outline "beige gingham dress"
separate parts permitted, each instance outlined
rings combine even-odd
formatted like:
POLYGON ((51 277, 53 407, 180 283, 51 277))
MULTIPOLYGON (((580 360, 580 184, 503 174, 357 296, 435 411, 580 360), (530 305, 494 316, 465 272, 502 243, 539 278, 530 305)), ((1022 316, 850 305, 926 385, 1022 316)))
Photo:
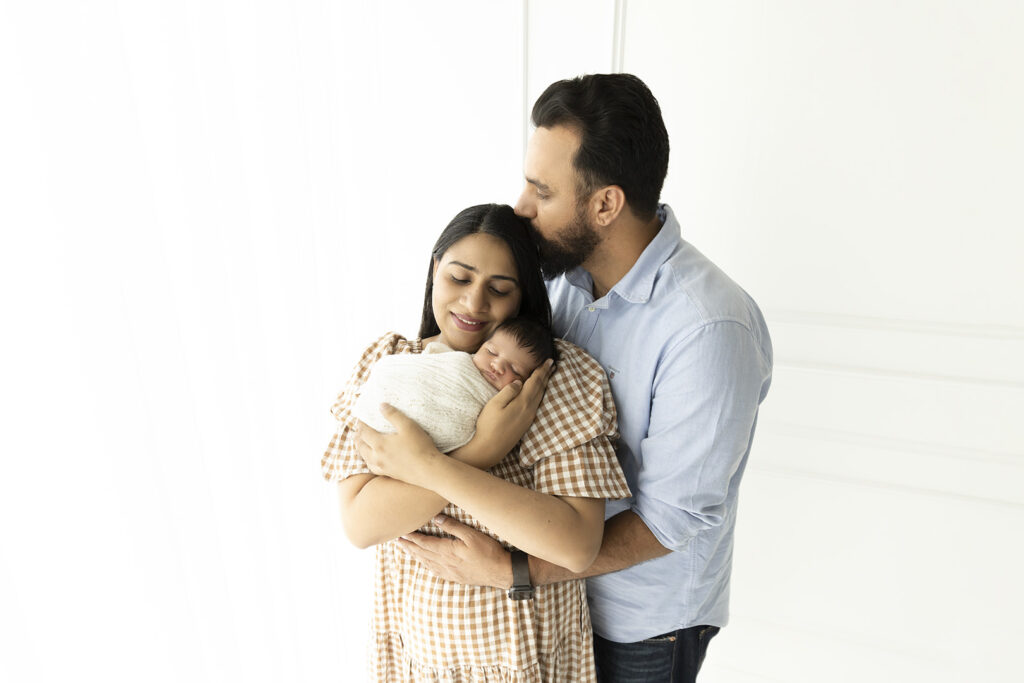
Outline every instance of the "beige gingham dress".
MULTIPOLYGON (((436 577, 391 542, 377 545, 374 606, 370 660, 372 681, 540 683, 595 681, 591 626, 582 579, 538 587, 534 600, 512 601, 502 589, 455 584, 436 577)), ((506 480, 548 494, 616 499, 629 496, 629 491, 610 440, 617 437, 616 415, 608 382, 600 365, 578 347, 558 339, 559 360, 533 424, 518 446, 490 472, 506 480)), ((349 411, 374 362, 385 355, 422 352, 422 342, 389 333, 370 346, 364 353, 346 387, 331 410, 340 424, 321 461, 325 479, 336 481, 369 470, 359 456, 348 431, 355 425, 349 411)), ((443 514, 498 538, 459 507, 449 504, 443 514)), ((428 523, 420 531, 442 536, 437 527, 428 523)))

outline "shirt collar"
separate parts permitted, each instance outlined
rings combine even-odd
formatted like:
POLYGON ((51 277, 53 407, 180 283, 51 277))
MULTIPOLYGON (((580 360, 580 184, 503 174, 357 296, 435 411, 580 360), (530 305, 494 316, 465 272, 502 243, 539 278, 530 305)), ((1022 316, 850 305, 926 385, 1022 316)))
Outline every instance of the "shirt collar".
MULTIPOLYGON (((661 265, 668 260, 681 236, 681 228, 671 208, 666 204, 660 204, 657 210, 657 215, 662 226, 626 275, 611 288, 610 292, 631 303, 646 303, 650 298, 657 272, 661 265)), ((593 279, 581 266, 565 273, 566 280, 573 286, 586 293, 588 302, 592 297, 593 279)))
POLYGON ((666 204, 661 204, 656 212, 662 224, 661 228, 644 250, 627 274, 614 285, 610 291, 627 301, 633 303, 646 303, 650 298, 658 270, 670 257, 681 236, 680 226, 670 207, 666 204))

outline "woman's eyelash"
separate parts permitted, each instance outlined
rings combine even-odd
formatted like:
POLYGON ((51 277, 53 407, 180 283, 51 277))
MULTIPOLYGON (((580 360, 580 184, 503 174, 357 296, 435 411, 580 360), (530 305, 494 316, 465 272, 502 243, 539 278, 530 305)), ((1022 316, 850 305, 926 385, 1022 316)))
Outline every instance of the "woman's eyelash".
MULTIPOLYGON (((452 275, 448 276, 451 281, 460 285, 466 285, 472 281, 468 278, 463 279, 452 275)), ((494 287, 490 287, 490 290, 497 296, 504 297, 512 293, 512 290, 508 291, 504 291, 494 287)))

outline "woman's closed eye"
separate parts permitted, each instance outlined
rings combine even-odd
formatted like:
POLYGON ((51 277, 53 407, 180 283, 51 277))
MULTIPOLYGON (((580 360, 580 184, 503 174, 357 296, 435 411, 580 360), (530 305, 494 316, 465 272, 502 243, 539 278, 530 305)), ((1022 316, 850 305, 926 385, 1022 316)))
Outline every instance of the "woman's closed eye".
MULTIPOLYGON (((496 296, 501 297, 509 296, 515 291, 515 287, 505 290, 493 285, 491 285, 487 288, 496 296)), ((470 278, 460 278, 453 274, 449 274, 449 280, 458 285, 463 286, 470 284, 473 280, 470 278)))

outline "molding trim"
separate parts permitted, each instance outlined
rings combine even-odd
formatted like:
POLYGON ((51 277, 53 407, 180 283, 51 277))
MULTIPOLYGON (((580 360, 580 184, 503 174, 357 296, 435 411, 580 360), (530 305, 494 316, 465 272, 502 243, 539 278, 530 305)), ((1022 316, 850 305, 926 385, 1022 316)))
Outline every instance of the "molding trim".
POLYGON ((531 104, 529 100, 529 67, 530 63, 529 56, 529 0, 522 0, 522 14, 521 18, 522 26, 522 79, 522 111, 523 115, 521 148, 520 160, 525 159, 530 130, 530 116, 531 104))
POLYGON ((625 38, 625 30, 627 10, 627 0, 615 0, 614 9, 613 39, 611 73, 619 73, 623 72, 624 66, 625 38))
POLYGON ((789 422, 765 421, 757 427, 759 432, 807 440, 813 440, 859 446, 865 446, 886 450, 908 452, 924 455, 946 457, 961 460, 991 464, 1024 466, 1024 453, 1018 453, 967 448, 854 432, 802 425, 789 422))
POLYGON ((766 317, 777 323, 906 332, 925 335, 937 335, 961 337, 1020 340, 1024 341, 1024 327, 1013 325, 990 325, 865 316, 861 316, 789 309, 769 309, 769 313, 766 317))
POLYGON ((791 360, 776 360, 774 368, 784 368, 824 374, 839 374, 919 382, 933 382, 1016 389, 1024 389, 1024 382, 1013 380, 1003 380, 932 373, 891 370, 847 364, 834 364, 807 362, 791 360))
POLYGON ((986 505, 1002 509, 1008 509, 1019 512, 1024 512, 1024 503, 998 498, 990 498, 961 494, 949 491, 939 490, 854 477, 821 473, 798 469, 752 462, 747 468, 758 474, 766 474, 784 478, 823 481, 879 490, 912 494, 925 497, 952 500, 965 503, 986 505))

